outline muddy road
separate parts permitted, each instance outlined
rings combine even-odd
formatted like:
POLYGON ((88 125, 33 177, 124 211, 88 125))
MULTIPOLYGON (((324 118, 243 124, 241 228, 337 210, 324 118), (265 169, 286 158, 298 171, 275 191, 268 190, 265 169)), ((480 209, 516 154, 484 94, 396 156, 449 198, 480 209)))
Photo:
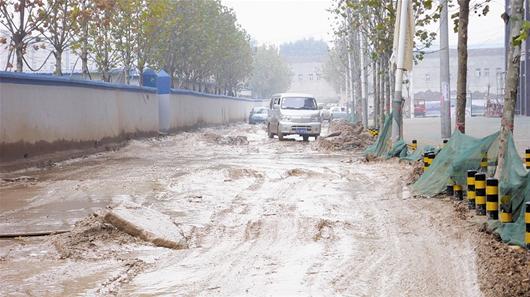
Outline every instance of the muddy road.
POLYGON ((73 231, 57 235, 0 240, 0 296, 11 296, 336 296, 481 296, 477 281, 474 250, 465 230, 437 201, 412 198, 404 182, 404 165, 393 163, 363 163, 356 152, 328 153, 315 151, 313 142, 269 140, 262 127, 241 124, 222 128, 208 129, 157 139, 134 141, 120 151, 103 153, 61 163, 46 169, 28 170, 3 175, 1 184, 0 233, 10 233, 69 230, 76 221, 83 220, 73 231), (103 224, 100 219, 89 214, 122 201, 131 201, 172 216, 188 240, 189 249, 177 250, 156 247, 103 224), (218 136, 235 136, 227 139, 218 136))

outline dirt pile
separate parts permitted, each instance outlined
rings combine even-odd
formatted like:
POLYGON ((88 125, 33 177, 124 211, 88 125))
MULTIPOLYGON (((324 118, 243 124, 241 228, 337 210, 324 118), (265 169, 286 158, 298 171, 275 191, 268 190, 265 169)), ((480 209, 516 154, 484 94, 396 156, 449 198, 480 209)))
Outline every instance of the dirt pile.
POLYGON ((477 237, 477 247, 478 275, 482 291, 486 297, 530 296, 530 251, 524 249, 520 247, 510 246, 497 240, 493 235, 482 232, 477 237))
POLYGON ((458 218, 462 220, 465 220, 469 218, 470 216, 470 212, 467 204, 464 199, 464 201, 454 201, 453 208, 454 206, 455 216, 458 218))
POLYGON ((409 174, 405 181, 407 185, 410 185, 416 182, 420 177, 423 173, 423 163, 421 162, 412 162, 411 165, 412 165, 412 169, 409 174))
POLYGON ((123 249, 122 245, 135 243, 139 242, 139 240, 119 230, 115 227, 105 222, 101 214, 96 213, 91 215, 75 224, 74 229, 70 232, 52 237, 52 242, 59 254, 61 258, 82 259, 100 259, 116 255, 116 251, 123 249))
POLYGON ((248 145, 249 143, 248 138, 245 136, 223 136, 218 134, 212 133, 204 133, 203 136, 204 139, 209 142, 221 145, 248 145))
POLYGON ((232 168, 228 169, 228 176, 230 180, 237 180, 242 178, 251 177, 258 178, 262 178, 264 177, 263 173, 260 172, 256 170, 244 168, 232 168))
POLYGON ((355 149, 363 149, 373 143, 374 138, 360 123, 354 124, 353 124, 343 120, 331 122, 329 129, 329 135, 320 137, 317 143, 317 149, 325 151, 335 151, 355 149))
POLYGON ((158 246, 176 249, 187 248, 187 240, 179 229, 168 216, 147 208, 120 205, 114 208, 92 214, 76 223, 72 231, 52 237, 51 240, 61 258, 82 259, 99 259, 117 256, 119 252, 124 250, 124 246, 135 244, 142 245, 151 243, 158 246))
POLYGON ((294 168, 287 171, 286 174, 288 176, 299 177, 304 176, 308 177, 317 176, 318 174, 317 172, 305 169, 298 168, 294 168))
POLYGON ((320 219, 316 226, 315 225, 316 231, 316 232, 313 238, 314 241, 327 240, 332 240, 334 236, 333 232, 334 222, 331 221, 326 219, 320 219))

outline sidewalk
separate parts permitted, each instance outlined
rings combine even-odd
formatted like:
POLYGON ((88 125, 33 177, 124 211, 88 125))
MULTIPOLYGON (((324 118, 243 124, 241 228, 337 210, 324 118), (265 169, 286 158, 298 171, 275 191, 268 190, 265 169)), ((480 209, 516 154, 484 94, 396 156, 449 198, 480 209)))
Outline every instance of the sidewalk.
MULTIPOLYGON (((432 117, 430 118, 424 118, 404 119, 404 138, 407 143, 410 143, 412 139, 416 139, 420 145, 425 144, 437 145, 442 143, 441 136, 440 117, 432 117)), ((499 131, 501 118, 473 117, 468 117, 466 120, 466 134, 478 138, 486 136, 499 131)), ((517 116, 515 120, 514 135, 517 148, 522 154, 525 149, 530 148, 530 117, 517 116)), ((453 120, 453 130, 454 128, 454 118, 453 120)))

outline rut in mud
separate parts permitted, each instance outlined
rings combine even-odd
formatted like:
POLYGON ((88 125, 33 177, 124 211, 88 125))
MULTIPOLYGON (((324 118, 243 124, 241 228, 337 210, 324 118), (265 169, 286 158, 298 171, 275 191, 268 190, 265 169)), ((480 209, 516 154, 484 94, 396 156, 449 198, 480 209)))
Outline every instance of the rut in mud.
POLYGON ((404 165, 396 163, 362 163, 360 155, 349 152, 317 152, 309 142, 269 139, 261 126, 236 125, 217 129, 208 129, 157 139, 133 141, 124 149, 62 163, 48 170, 31 170, 15 173, 26 178, 0 185, 9 200, 0 210, 0 228, 9 231, 68 228, 91 213, 108 205, 129 201, 154 209, 172 217, 182 229, 190 248, 182 250, 161 248, 132 237, 93 218, 78 226, 79 233, 0 241, 0 278, 8 285, 0 287, 0 295, 16 294, 42 296, 90 295, 207 296, 481 296, 477 282, 474 251, 466 230, 434 200, 414 199, 409 193, 403 179, 404 165), (218 141, 214 139, 246 139, 248 143, 218 141))

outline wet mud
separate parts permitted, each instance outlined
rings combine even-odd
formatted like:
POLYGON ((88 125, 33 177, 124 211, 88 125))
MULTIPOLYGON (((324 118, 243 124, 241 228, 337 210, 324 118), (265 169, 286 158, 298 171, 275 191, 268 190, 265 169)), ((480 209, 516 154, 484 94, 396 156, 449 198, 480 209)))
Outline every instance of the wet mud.
POLYGON ((453 204, 453 212, 456 220, 461 220, 469 231, 468 235, 474 242, 478 272, 478 277, 481 290, 485 297, 508 297, 515 296, 526 297, 530 296, 530 251, 519 246, 511 246, 501 241, 500 236, 494 233, 487 227, 486 220, 483 216, 478 216, 472 211, 468 209, 467 203, 460 201, 454 201, 453 198, 445 197, 442 203, 446 203, 453 204))
POLYGON ((482 296, 477 275, 475 247, 462 220, 455 220, 452 211, 442 211, 439 201, 413 198, 402 176, 412 167, 396 162, 371 164, 363 161, 358 151, 320 151, 300 138, 283 142, 267 137, 264 127, 240 124, 165 137, 132 141, 120 151, 102 153, 60 163, 49 169, 29 169, 2 175, 2 179, 16 179, 1 183, 0 232, 26 232, 69 228, 72 232, 49 236, 0 240, 0 278, 5 285, 0 286, 0 295, 65 296, 81 295, 96 296, 403 296, 482 296), (181 250, 159 247, 123 232, 103 220, 101 213, 107 208, 125 202, 132 202, 168 215, 178 225, 189 247, 181 250), (226 143, 204 135, 221 135, 223 140, 244 136, 247 142, 226 143))

